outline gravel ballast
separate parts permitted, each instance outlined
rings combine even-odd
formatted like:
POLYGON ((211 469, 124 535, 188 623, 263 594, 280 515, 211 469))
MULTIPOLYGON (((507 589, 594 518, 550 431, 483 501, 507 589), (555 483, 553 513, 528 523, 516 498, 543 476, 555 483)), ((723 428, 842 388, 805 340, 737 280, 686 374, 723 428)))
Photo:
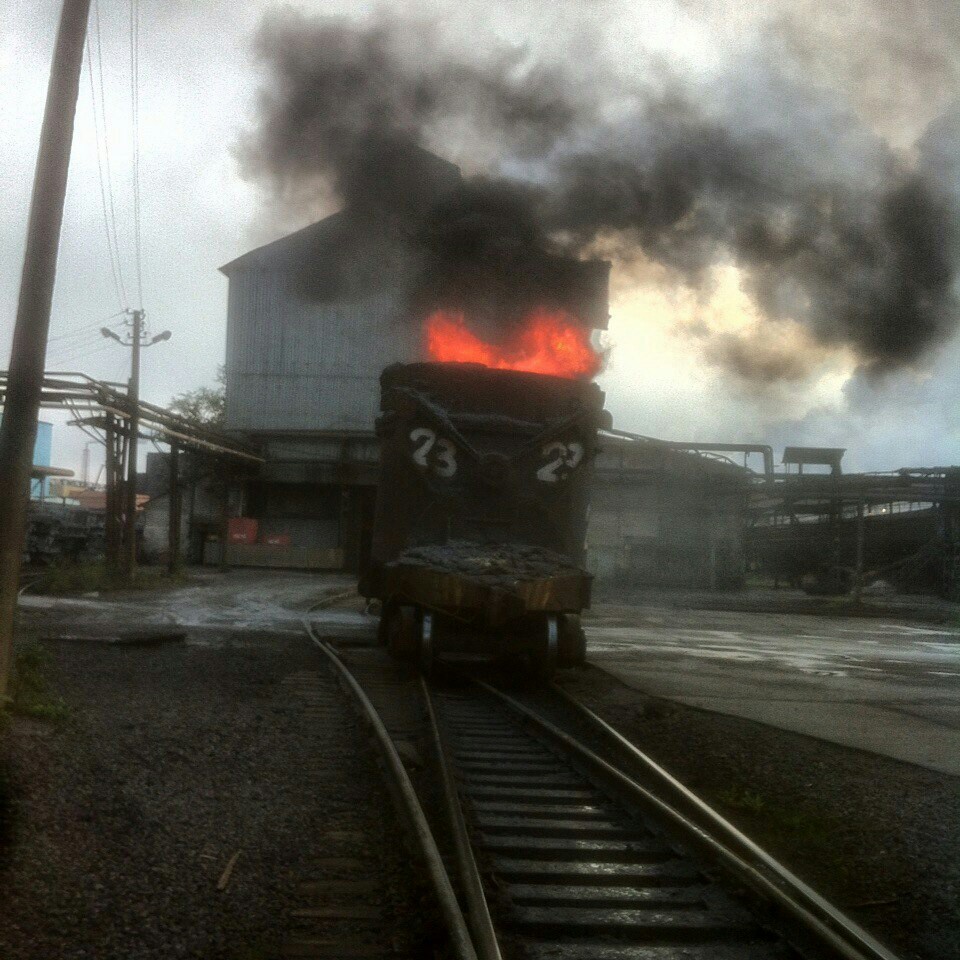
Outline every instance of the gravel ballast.
POLYGON ((16 717, 2 742, 12 797, 12 830, 0 844, 0 956, 7 960, 125 960, 190 957, 254 960, 277 956, 296 936, 340 935, 342 928, 320 929, 312 918, 325 912, 304 910, 304 891, 315 887, 321 900, 329 884, 364 893, 349 900, 360 918, 375 917, 399 955, 420 956, 419 939, 426 925, 421 886, 413 874, 365 732, 305 638, 249 633, 224 646, 107 647, 79 642, 50 643, 52 687, 69 705, 69 720, 59 727, 16 717), (355 864, 372 864, 363 882, 350 878, 355 864))
POLYGON ((563 674, 563 686, 785 864, 906 960, 939 960, 960 955, 960 779, 876 755, 844 747, 744 719, 718 714, 643 695, 601 670, 589 665, 585 670, 563 674))

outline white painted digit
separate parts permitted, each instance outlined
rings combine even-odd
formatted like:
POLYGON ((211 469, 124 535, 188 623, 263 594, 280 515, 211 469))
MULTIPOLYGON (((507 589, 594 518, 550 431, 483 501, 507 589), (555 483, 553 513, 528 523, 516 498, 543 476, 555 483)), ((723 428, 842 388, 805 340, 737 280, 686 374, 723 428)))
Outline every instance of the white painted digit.
POLYGON ((413 459, 416 464, 425 468, 429 466, 427 458, 436 441, 436 435, 432 430, 425 428, 416 428, 410 432, 410 439, 416 445, 413 454, 413 459))
POLYGON ((572 442, 567 445, 566 465, 571 469, 576 468, 582 460, 584 455, 584 448, 582 444, 578 442, 572 442))
POLYGON ((412 454, 414 462, 419 466, 432 472, 438 476, 446 478, 452 477, 457 473, 456 449, 450 441, 442 437, 438 439, 434 431, 428 428, 421 428, 412 429, 409 437, 415 446, 412 454))
POLYGON ((444 438, 440 438, 437 442, 436 446, 437 452, 436 458, 435 473, 439 476, 447 478, 453 477, 457 471, 455 448, 452 443, 444 438))
POLYGON ((555 457, 537 471, 537 478, 543 481, 553 483, 558 482, 559 478, 557 472, 563 464, 566 452, 565 444, 555 442, 545 446, 542 451, 542 456, 549 457, 555 453, 555 457))
POLYGON ((579 465, 584 456, 584 446, 578 442, 573 442, 566 444, 559 442, 553 442, 545 446, 542 451, 543 457, 553 457, 537 471, 537 476, 541 481, 555 483, 561 480, 560 471, 563 470, 564 476, 579 465))

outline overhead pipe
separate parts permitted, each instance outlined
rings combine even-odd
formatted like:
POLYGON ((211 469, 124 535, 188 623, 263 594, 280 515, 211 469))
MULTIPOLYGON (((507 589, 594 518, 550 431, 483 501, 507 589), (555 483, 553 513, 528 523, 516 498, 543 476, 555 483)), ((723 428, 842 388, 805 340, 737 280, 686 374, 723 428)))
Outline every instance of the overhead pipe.
POLYGON ((650 443, 657 446, 680 451, 699 452, 729 452, 758 453, 762 455, 764 466, 764 476, 768 482, 772 482, 774 475, 774 465, 773 450, 770 445, 749 443, 698 442, 669 441, 610 428, 606 432, 628 439, 650 443))

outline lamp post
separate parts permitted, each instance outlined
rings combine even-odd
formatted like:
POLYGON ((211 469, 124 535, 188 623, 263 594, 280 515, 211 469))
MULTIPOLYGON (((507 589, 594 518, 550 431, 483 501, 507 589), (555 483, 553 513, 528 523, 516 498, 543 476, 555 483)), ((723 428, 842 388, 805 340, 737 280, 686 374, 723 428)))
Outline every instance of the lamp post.
POLYGON ((137 451, 139 427, 139 398, 141 349, 169 340, 171 336, 169 329, 148 339, 144 325, 145 312, 140 310, 127 310, 130 333, 126 339, 105 327, 100 330, 104 336, 131 348, 131 372, 128 388, 128 399, 130 408, 128 421, 127 472, 124 533, 121 568, 124 579, 131 584, 136 576, 137 451))

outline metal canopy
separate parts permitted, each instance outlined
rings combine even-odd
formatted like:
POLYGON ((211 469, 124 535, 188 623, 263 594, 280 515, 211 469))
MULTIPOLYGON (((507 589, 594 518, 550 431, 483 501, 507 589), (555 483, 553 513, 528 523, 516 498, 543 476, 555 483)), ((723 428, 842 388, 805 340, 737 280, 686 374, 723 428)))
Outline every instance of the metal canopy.
POLYGON ((847 448, 804 447, 796 446, 789 446, 784 449, 782 461, 785 464, 808 465, 819 465, 830 466, 839 473, 840 463, 847 448))

